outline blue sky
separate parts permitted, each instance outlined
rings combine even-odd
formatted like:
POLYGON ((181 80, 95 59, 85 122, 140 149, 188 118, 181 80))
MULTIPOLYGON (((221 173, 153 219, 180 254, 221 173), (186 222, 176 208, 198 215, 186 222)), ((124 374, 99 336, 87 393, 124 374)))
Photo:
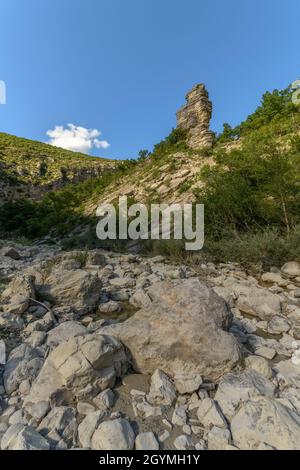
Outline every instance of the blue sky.
POLYGON ((70 122, 75 126, 62 136, 72 138, 73 132, 97 147, 89 150, 92 154, 116 158, 135 157, 141 148, 152 149, 153 145, 165 137, 176 123, 175 112, 183 104, 186 92, 196 83, 205 81, 214 105, 212 128, 219 131, 224 121, 235 125, 253 111, 264 91, 284 87, 300 77, 300 37, 299 30, 300 0, 53 0, 0 0, 0 79, 7 83, 7 105, 0 105, 0 131, 42 141, 52 139, 46 132, 60 126, 51 137, 56 139, 70 122), (76 127, 101 130, 102 136, 80 129, 76 127))

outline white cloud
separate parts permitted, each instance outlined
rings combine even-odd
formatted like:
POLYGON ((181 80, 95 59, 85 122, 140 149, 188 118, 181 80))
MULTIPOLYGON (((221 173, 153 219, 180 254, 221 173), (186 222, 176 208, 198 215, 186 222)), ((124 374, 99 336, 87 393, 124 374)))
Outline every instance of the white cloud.
POLYGON ((101 132, 96 129, 89 129, 79 126, 72 124, 68 124, 66 127, 62 126, 57 126, 52 130, 48 130, 46 134, 51 139, 47 142, 51 145, 78 152, 89 154, 94 147, 98 149, 100 148, 105 149, 111 145, 107 141, 99 139, 101 132))

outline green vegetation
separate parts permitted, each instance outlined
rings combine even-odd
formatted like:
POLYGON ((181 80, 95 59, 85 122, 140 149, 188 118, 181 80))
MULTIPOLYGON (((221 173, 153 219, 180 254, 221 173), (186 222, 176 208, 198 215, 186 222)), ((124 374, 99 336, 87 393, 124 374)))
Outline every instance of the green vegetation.
POLYGON ((281 91, 276 89, 272 92, 266 92, 262 97, 261 103, 253 114, 249 115, 247 119, 239 125, 233 128, 226 122, 223 126, 223 131, 217 140, 220 142, 227 142, 231 140, 246 136, 248 134, 253 131, 258 130, 271 123, 275 123, 283 127, 282 131, 287 130, 286 125, 290 118, 295 117, 297 118, 299 113, 299 107, 292 103, 292 95, 293 91, 290 85, 289 87, 281 91))
POLYGON ((102 169, 108 169, 114 167, 114 161, 95 157, 90 157, 84 154, 70 151, 48 145, 43 143, 17 137, 0 132, 0 180, 11 181, 11 185, 19 183, 25 184, 44 185, 54 182, 61 178, 70 179, 79 171, 83 169, 100 173, 102 169))
POLYGON ((187 151, 188 147, 186 143, 187 131, 181 128, 174 128, 171 132, 166 138, 154 146, 153 152, 150 155, 151 158, 157 159, 162 157, 166 155, 180 151, 187 151))
POLYGON ((135 161, 129 160, 120 163, 114 172, 106 172, 99 178, 87 180, 76 185, 68 185, 60 190, 46 193, 40 201, 33 201, 29 199, 20 199, 14 202, 4 203, 0 208, 0 224, 2 235, 11 233, 31 239, 35 239, 49 234, 50 233, 54 236, 63 236, 67 234, 80 224, 89 224, 93 219, 85 214, 86 205, 92 198, 97 199, 103 192, 107 186, 123 177, 131 171, 137 165, 135 161))

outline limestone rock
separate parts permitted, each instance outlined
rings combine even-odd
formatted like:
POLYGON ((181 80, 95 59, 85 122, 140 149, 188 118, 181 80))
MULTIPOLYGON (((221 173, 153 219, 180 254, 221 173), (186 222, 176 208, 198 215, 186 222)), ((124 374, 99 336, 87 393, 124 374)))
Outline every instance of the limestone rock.
POLYGON ((300 263, 296 261, 292 261, 286 263, 282 266, 281 271, 283 274, 285 276, 292 279, 297 277, 300 276, 300 263))
POLYGON ((9 356, 8 360, 6 364, 3 376, 5 389, 8 395, 18 389, 19 385, 26 379, 28 379, 32 382, 38 374, 43 365, 44 361, 39 355, 37 350, 23 343, 12 351, 9 356))
POLYGON ((110 325, 103 328, 103 332, 118 337, 128 349, 132 355, 134 369, 138 372, 153 374, 156 369, 161 369, 171 377, 178 375, 199 375, 213 380, 218 378, 225 372, 230 370, 240 357, 238 344, 235 338, 228 331, 232 317, 225 302, 215 294, 213 290, 196 278, 191 278, 184 280, 166 281, 157 283, 149 288, 148 293, 152 300, 151 305, 137 312, 130 318, 121 324, 110 325))
POLYGON ((81 323, 73 321, 67 321, 62 323, 48 332, 47 345, 53 348, 57 346, 61 343, 66 341, 73 337, 80 336, 85 334, 87 330, 81 323))
POLYGON ((99 394, 93 399, 93 403, 101 410, 107 410, 113 407, 115 400, 115 396, 114 392, 110 389, 106 389, 108 390, 105 390, 99 394))
POLYGON ((267 320, 271 319, 275 315, 281 313, 281 302, 279 296, 268 291, 268 290, 256 287, 250 287, 240 284, 236 284, 232 286, 234 292, 237 297, 236 306, 241 312, 258 317, 262 320, 267 320))
MULTIPOLYGON (((19 432, 12 436, 9 441, 8 447, 2 447, 2 441, 1 443, 2 451, 3 449, 16 450, 49 450, 50 446, 49 442, 42 436, 31 427, 29 426, 22 426, 21 424, 22 428, 19 432)), ((2 440, 3 441, 5 436, 3 436, 2 440)), ((11 429, 10 427, 8 431, 11 429)))
POLYGON ((135 439, 135 435, 131 426, 129 422, 124 419, 120 418, 110 421, 106 421, 100 424, 96 431, 94 433, 92 439, 92 450, 132 450, 134 446, 135 439))
POLYGON ((262 357, 254 355, 250 356, 245 359, 245 364, 248 369, 251 369, 257 372, 269 380, 272 376, 272 370, 267 360, 262 357))
POLYGON ((18 275, 14 277, 2 294, 2 299, 4 311, 13 314, 21 314, 25 312, 28 308, 32 299, 35 299, 34 277, 32 276, 22 274, 18 274, 18 275))
POLYGON ((90 273, 84 270, 79 269, 71 271, 67 270, 56 269, 45 279, 44 283, 37 286, 38 293, 41 298, 50 302, 55 305, 65 305, 70 306, 77 310, 86 309, 87 311, 93 309, 97 304, 100 297, 102 284, 98 276, 90 273))
POLYGON ((232 419, 240 405, 253 397, 261 395, 273 398, 275 390, 275 386, 268 380, 260 374, 253 370, 249 370, 242 373, 229 373, 223 377, 219 385, 215 398, 225 416, 229 421, 232 419))
POLYGON ((91 441, 94 433, 96 429, 105 416, 105 414, 101 411, 97 411, 88 414, 78 426, 78 435, 79 441, 82 447, 89 449, 91 446, 91 441))
POLYGON ((208 442, 208 449, 211 450, 225 450, 228 445, 230 445, 231 439, 231 435, 229 430, 228 429, 220 428, 216 426, 214 426, 210 431, 207 436, 208 442))
POLYGON ((80 399, 91 398, 101 391, 113 386, 117 377, 121 377, 126 371, 128 366, 124 349, 120 342, 115 338, 110 337, 106 335, 92 334, 73 338, 68 341, 62 343, 49 354, 41 371, 33 385, 30 394, 25 398, 24 405, 30 414, 33 405, 42 402, 59 401, 64 404, 70 403, 74 396, 80 399))
POLYGON ((172 404, 176 398, 176 390, 174 385, 167 375, 162 371, 158 369, 154 373, 151 378, 151 384, 150 391, 148 397, 150 400, 157 404, 166 405, 172 405, 172 404))
POLYGON ((293 364, 291 360, 287 360, 285 361, 281 361, 276 364, 273 368, 277 375, 277 378, 286 386, 291 386, 300 389, 300 365, 293 364))
POLYGON ((193 445, 192 440, 190 436, 182 435, 181 435, 177 437, 174 442, 174 447, 178 450, 186 450, 191 449, 193 445))
POLYGON ((135 446, 136 450, 158 450, 159 448, 159 444, 153 432, 145 432, 137 435, 135 443, 135 446))
POLYGON ((192 89, 186 96, 187 104, 180 109, 177 113, 177 126, 188 131, 188 142, 189 146, 195 149, 198 149, 202 147, 211 147, 214 140, 214 133, 209 130, 210 123, 212 112, 212 104, 210 100, 204 84, 198 84, 192 88, 192 89))
POLYGON ((274 400, 262 397, 257 397, 243 404, 231 423, 231 429, 234 445, 243 450, 249 450, 256 449, 262 442, 278 450, 300 450, 300 417, 293 411, 274 400))
POLYGON ((226 421, 220 410, 218 406, 214 400, 210 398, 206 398, 201 401, 200 405, 197 412, 197 416, 200 422, 206 427, 208 427, 212 425, 223 428, 223 427, 227 427, 226 421))
POLYGON ((57 443, 62 439, 66 442, 67 445, 71 445, 75 443, 77 429, 76 414, 76 410, 72 407, 54 407, 41 422, 37 430, 41 434, 46 437, 50 434, 50 438, 57 443), (52 438, 54 437, 53 430, 58 435, 57 438, 52 438))
POLYGON ((24 325, 23 319, 17 315, 11 314, 8 312, 4 313, 0 312, 0 330, 16 331, 21 330, 23 329, 24 325))
POLYGON ((175 386, 179 394, 191 394, 199 389, 199 388, 202 383, 202 377, 198 374, 190 375, 184 374, 186 375, 175 375, 174 380, 175 386))

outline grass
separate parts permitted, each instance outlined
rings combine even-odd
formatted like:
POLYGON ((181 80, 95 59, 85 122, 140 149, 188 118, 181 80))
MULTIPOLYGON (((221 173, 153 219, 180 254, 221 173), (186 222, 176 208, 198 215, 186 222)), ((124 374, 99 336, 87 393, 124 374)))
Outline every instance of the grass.
POLYGON ((155 255, 160 254, 166 256, 171 262, 189 264, 195 267, 201 263, 212 262, 216 263, 223 262, 238 262, 246 268, 262 262, 263 269, 268 270, 272 266, 280 267, 286 262, 290 260, 296 260, 300 261, 300 226, 296 226, 288 236, 275 229, 269 229, 253 233, 246 233, 242 235, 234 234, 229 235, 221 240, 217 241, 207 238, 205 240, 203 250, 196 252, 185 252, 184 241, 173 240, 159 241, 147 241, 143 246, 144 252, 150 255, 155 255))

